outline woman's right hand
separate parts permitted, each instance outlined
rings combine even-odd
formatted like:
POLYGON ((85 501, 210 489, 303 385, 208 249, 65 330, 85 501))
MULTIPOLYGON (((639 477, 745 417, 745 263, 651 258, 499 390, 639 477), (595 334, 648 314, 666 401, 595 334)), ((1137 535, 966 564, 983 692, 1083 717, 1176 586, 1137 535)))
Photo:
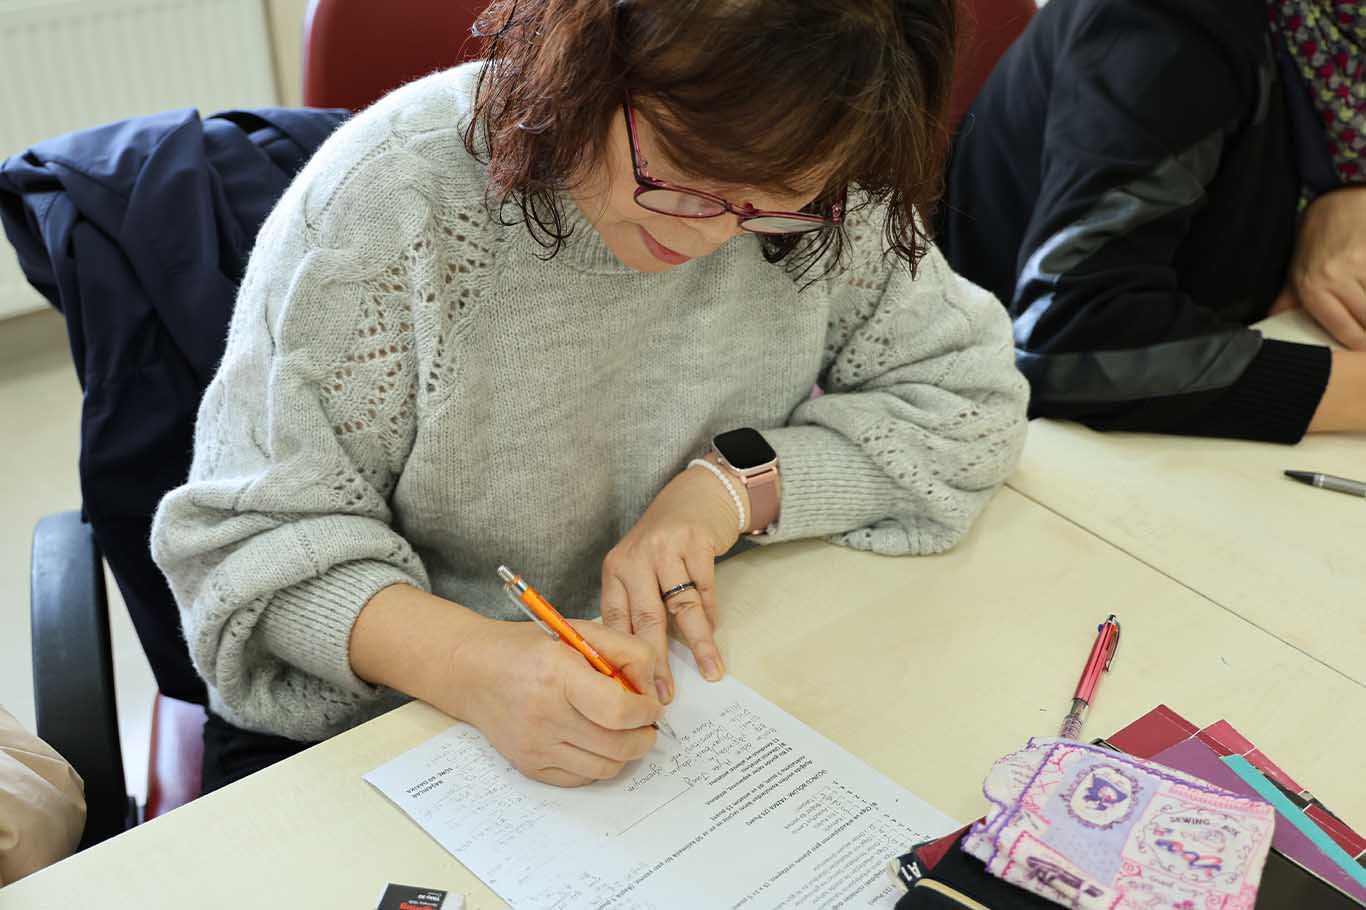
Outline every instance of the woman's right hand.
POLYGON ((408 585, 394 585, 379 592, 365 605, 352 631, 350 645, 352 669, 362 680, 400 690, 478 728, 519 771, 533 779, 560 786, 577 786, 616 776, 626 762, 642 757, 653 747, 662 706, 653 694, 654 652, 645 641, 595 623, 570 620, 577 630, 647 696, 630 693, 615 680, 599 673, 577 651, 549 637, 533 623, 496 621, 408 585))
MULTIPOLYGON (((452 705, 463 719, 475 725, 505 757, 527 777, 559 786, 578 786, 615 777, 627 762, 641 757, 653 748, 657 732, 650 725, 658 721, 664 709, 654 695, 633 695, 613 679, 599 673, 575 650, 549 637, 533 623, 492 621, 464 653, 472 665, 462 672, 461 694, 452 693, 452 705)), ((653 693, 654 653, 644 641, 593 622, 569 621, 609 662, 621 669, 640 691, 653 693)), ((444 710, 441 693, 428 701, 444 710)))

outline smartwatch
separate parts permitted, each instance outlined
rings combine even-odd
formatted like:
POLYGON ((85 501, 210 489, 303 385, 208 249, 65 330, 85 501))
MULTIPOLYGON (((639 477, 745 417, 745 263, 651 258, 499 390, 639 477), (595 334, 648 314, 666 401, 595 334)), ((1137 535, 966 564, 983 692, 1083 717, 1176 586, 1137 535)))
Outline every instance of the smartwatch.
POLYGON ((748 532, 751 536, 762 535, 776 520, 779 512, 778 461, 776 453, 758 430, 746 427, 719 434, 712 439, 712 448, 722 467, 739 479, 747 489, 750 507, 750 526, 753 530, 748 532))

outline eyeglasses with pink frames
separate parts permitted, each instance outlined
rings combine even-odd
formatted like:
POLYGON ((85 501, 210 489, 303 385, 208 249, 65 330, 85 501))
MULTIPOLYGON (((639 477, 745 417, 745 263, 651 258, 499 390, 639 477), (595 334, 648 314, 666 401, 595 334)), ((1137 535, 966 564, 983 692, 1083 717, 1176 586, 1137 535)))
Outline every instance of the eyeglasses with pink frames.
POLYGON ((628 92, 623 105, 635 180, 638 186, 633 196, 637 204, 652 212, 681 218, 700 219, 716 217, 728 212, 738 217, 740 228, 755 233, 769 235, 786 235, 812 232, 839 225, 843 220, 847 191, 841 190, 838 198, 832 205, 828 216, 802 212, 768 211, 759 210, 747 203, 736 205, 714 194, 669 183, 650 176, 646 169, 647 162, 640 152, 633 110, 628 92))

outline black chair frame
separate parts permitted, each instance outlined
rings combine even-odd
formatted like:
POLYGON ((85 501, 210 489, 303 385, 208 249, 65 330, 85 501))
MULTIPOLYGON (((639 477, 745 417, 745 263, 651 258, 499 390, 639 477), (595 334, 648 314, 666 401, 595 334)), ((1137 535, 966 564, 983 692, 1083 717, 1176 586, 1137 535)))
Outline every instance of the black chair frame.
POLYGON ((31 567, 31 641, 37 734, 70 762, 85 782, 88 815, 81 850, 135 826, 140 821, 136 800, 128 795, 122 758, 115 693, 108 601, 102 558, 92 532, 76 510, 45 516, 34 529, 31 567))

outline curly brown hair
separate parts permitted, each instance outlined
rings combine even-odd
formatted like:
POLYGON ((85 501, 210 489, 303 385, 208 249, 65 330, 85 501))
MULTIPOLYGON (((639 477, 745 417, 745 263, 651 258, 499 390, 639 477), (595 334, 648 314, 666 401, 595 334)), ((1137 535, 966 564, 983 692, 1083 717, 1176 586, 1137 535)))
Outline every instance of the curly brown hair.
MULTIPOLYGON (((486 40, 472 118, 465 134, 466 148, 488 164, 492 200, 501 208, 513 204, 533 236, 554 255, 567 237, 560 193, 602 159, 611 123, 628 89, 640 114, 648 119, 664 152, 685 174, 725 184, 792 193, 794 182, 819 174, 824 185, 809 211, 823 211, 845 185, 860 188, 866 204, 886 203, 885 241, 913 270, 929 244, 922 225, 940 196, 948 138, 947 113, 956 35, 956 0, 492 0, 475 29, 486 40)), ((806 236, 761 238, 769 262, 785 260, 800 273, 829 252, 827 270, 841 259, 844 229, 829 228, 806 236)))

